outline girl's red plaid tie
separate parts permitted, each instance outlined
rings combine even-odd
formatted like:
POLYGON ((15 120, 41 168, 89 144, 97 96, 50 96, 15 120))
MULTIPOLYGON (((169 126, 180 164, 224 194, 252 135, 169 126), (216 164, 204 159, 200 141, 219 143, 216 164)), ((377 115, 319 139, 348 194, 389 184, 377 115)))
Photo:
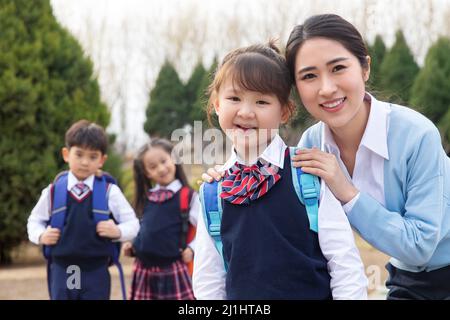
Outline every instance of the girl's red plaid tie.
POLYGON ((165 202, 166 201, 170 199, 174 196, 174 192, 170 190, 166 189, 159 189, 155 191, 149 191, 147 194, 148 200, 152 202, 159 203, 165 202))
POLYGON ((268 192, 281 177, 278 173, 278 167, 270 164, 262 164, 259 160, 256 165, 247 166, 237 163, 228 171, 222 183, 222 189, 221 198, 234 204, 247 204, 261 197, 268 192))

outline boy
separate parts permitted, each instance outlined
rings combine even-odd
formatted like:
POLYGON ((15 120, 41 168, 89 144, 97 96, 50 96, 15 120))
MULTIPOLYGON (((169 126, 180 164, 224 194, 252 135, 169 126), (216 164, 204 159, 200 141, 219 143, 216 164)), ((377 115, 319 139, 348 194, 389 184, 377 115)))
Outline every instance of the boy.
POLYGON ((138 234, 139 222, 132 208, 116 184, 106 184, 104 177, 96 177, 95 173, 102 167, 107 158, 107 135, 102 127, 82 119, 70 127, 65 136, 65 146, 62 150, 63 159, 69 166, 69 172, 58 175, 53 183, 43 190, 40 199, 32 211, 27 223, 28 235, 31 242, 44 245, 49 259, 49 290, 51 300, 108 300, 110 295, 110 277, 108 269, 113 247, 112 241, 127 241, 132 239, 138 234), (97 198, 107 199, 107 209, 102 212, 94 208, 97 198), (61 220, 61 211, 65 212, 58 228, 54 227, 58 218, 61 220), (62 200, 63 204, 60 209, 54 207, 62 200), (103 215, 102 222, 96 218, 103 215))

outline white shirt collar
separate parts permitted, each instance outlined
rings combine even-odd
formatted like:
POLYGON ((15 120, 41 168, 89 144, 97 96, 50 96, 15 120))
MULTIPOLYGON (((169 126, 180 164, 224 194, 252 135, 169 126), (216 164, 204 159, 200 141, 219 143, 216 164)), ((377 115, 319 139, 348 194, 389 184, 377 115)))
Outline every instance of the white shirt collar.
POLYGON ((387 127, 388 115, 390 111, 390 107, 389 104, 379 101, 369 94, 371 101, 371 105, 369 117, 365 132, 361 141, 361 145, 363 145, 374 152, 389 161, 389 155, 387 141, 387 127))
POLYGON ((88 186, 90 190, 93 190, 94 176, 94 175, 89 176, 89 177, 82 181, 79 181, 71 171, 69 171, 68 176, 68 182, 67 187, 68 191, 72 190, 72 189, 78 182, 82 182, 88 186))
MULTIPOLYGON (((390 113, 390 109, 389 104, 379 101, 368 93, 366 94, 370 97, 371 105, 368 121, 360 145, 364 146, 368 149, 386 159, 389 160, 389 155, 387 141, 388 114, 390 113)), ((330 129, 325 123, 322 123, 322 135, 323 139, 322 144, 322 150, 339 154, 339 150, 335 142, 330 129)))
MULTIPOLYGON (((283 169, 284 163, 285 151, 287 147, 284 142, 278 134, 276 134, 270 143, 263 152, 255 161, 262 159, 276 166, 281 169, 283 169)), ((230 169, 236 162, 244 164, 244 160, 240 159, 235 150, 233 145, 231 152, 231 156, 222 167, 222 171, 230 169)))
POLYGON ((176 179, 169 184, 170 185, 165 186, 165 187, 158 184, 157 184, 151 189, 149 190, 152 192, 156 191, 160 189, 166 189, 171 191, 175 193, 179 191, 180 190, 182 186, 181 182, 177 179, 176 179))

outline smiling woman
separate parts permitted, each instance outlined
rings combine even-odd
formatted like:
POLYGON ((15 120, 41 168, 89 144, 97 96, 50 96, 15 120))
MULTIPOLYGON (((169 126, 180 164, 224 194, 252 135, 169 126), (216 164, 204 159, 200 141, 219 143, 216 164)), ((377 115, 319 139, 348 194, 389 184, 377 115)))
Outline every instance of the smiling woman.
POLYGON ((444 199, 446 194, 450 194, 450 161, 442 147, 439 132, 431 122, 420 114, 408 108, 378 101, 366 91, 365 84, 370 74, 370 59, 361 36, 354 26, 337 15, 319 15, 310 17, 305 23, 294 28, 287 43, 286 56, 291 75, 304 106, 319 122, 304 133, 299 144, 302 149, 293 159, 294 165, 300 167, 305 172, 317 175, 325 181, 342 205, 352 226, 373 246, 393 257, 387 266, 390 276, 386 286, 390 289, 388 299, 449 299, 450 292, 450 257, 448 253, 450 246, 450 206, 444 199))
MULTIPOLYGON (((303 44, 297 53, 295 64, 297 72, 295 81, 304 106, 315 119, 329 123, 334 128, 340 128, 350 125, 359 125, 361 132, 365 123, 359 119, 366 119, 370 108, 364 101, 365 89, 364 83, 368 80, 370 71, 369 67, 362 67, 359 61, 353 54, 337 41, 323 38, 313 38, 303 44)), ((366 55, 367 63, 371 59, 366 55)))

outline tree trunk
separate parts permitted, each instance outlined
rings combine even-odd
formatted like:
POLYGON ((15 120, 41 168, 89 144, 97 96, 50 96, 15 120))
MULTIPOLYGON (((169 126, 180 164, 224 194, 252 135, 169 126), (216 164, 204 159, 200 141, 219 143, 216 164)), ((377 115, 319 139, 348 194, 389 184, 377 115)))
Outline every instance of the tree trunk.
POLYGON ((2 246, 2 248, 0 248, 0 265, 8 265, 12 263, 11 252, 11 250, 2 246))

